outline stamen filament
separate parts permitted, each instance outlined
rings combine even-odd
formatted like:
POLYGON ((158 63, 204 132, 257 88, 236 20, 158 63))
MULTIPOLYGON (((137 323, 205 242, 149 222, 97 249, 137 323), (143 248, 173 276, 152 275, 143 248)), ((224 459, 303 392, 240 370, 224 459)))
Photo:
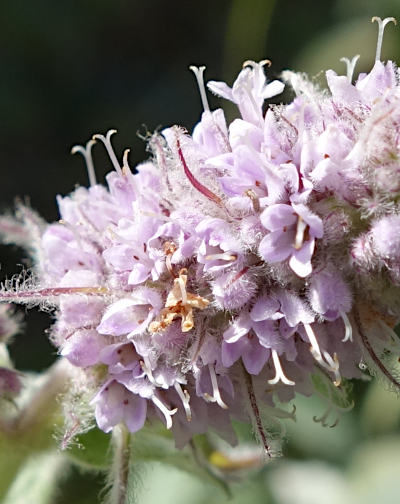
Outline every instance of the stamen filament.
POLYGON ((345 335, 343 340, 342 341, 342 342, 351 341, 352 343, 352 327, 348 317, 346 313, 342 311, 340 311, 340 315, 344 323, 345 327, 345 335))
POLYGON ((245 195, 249 197, 252 203, 254 211, 257 213, 260 211, 260 204, 259 199, 257 195, 254 190, 250 189, 248 189, 245 191, 245 195))
POLYGON ((71 154, 80 153, 84 157, 86 165, 89 180, 89 184, 91 187, 96 185, 97 182, 91 152, 92 147, 96 142, 93 138, 87 142, 85 147, 78 145, 73 146, 71 150, 71 154))
POLYGON ((272 379, 268 380, 269 384, 273 385, 281 381, 285 384, 288 385, 295 385, 295 382, 287 378, 284 373, 277 353, 276 350, 272 350, 272 357, 276 372, 276 376, 272 379))
POLYGON ((210 398, 210 402, 217 402, 217 403, 220 407, 224 409, 228 409, 228 407, 223 401, 221 397, 219 388, 218 387, 217 379, 214 366, 210 364, 208 364, 213 391, 213 397, 209 396, 210 398))
POLYGON ((172 409, 174 410, 169 410, 165 405, 158 397, 154 395, 151 399, 155 405, 156 406, 158 407, 164 416, 166 421, 166 426, 169 430, 172 426, 172 419, 171 417, 179 410, 176 408, 172 409))
POLYGON ((204 111, 205 111, 209 112, 210 110, 207 98, 206 91, 204 84, 204 80, 203 75, 206 68, 205 66, 195 67, 197 66, 189 66, 189 68, 194 74, 196 78, 199 90, 202 103, 204 111))
POLYGON ((350 61, 347 57, 343 57, 339 60, 345 63, 347 68, 347 78, 350 84, 351 82, 352 84, 353 75, 355 67, 357 62, 360 57, 360 55, 355 55, 350 61))
POLYGON ((190 399, 190 395, 186 389, 183 390, 178 382, 175 382, 174 387, 178 394, 182 402, 183 406, 185 410, 187 420, 189 423, 192 419, 191 409, 189 403, 190 399))
POLYGON ((371 22, 375 22, 375 20, 378 24, 378 36, 375 62, 380 61, 384 30, 386 26, 389 22, 393 22, 396 26, 397 24, 397 20, 393 17, 388 17, 383 20, 379 17, 376 16, 372 17, 371 22))
POLYGON ((334 382, 335 386, 339 386, 341 382, 341 376, 339 372, 339 364, 336 353, 333 359, 328 352, 324 351, 323 356, 322 354, 315 335, 310 325, 308 324, 303 324, 310 342, 311 346, 311 353, 320 366, 326 369, 331 372, 335 374, 335 380, 334 382))
POLYGON ((107 133, 106 136, 100 134, 96 134, 92 136, 93 140, 99 140, 105 145, 107 152, 114 167, 116 171, 119 175, 122 175, 122 171, 120 165, 118 161, 111 143, 111 136, 117 132, 118 131, 114 129, 110 129, 107 133))

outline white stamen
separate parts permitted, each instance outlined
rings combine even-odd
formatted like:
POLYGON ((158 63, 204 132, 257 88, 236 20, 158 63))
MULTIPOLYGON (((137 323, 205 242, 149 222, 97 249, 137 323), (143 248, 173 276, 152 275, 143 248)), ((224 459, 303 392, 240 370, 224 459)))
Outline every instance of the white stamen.
POLYGON ((347 78, 350 84, 351 82, 352 84, 353 75, 355 67, 357 62, 360 57, 360 55, 355 55, 350 61, 347 57, 343 57, 339 60, 345 63, 347 68, 347 78))
POLYGON ((262 60, 258 63, 252 60, 247 60, 242 64, 242 68, 244 68, 248 66, 250 66, 253 70, 257 68, 258 65, 262 66, 266 66, 271 67, 272 63, 269 59, 264 59, 266 60, 262 60))
POLYGON ((190 400, 190 396, 187 390, 183 390, 178 382, 175 382, 174 386, 182 402, 183 406, 185 410, 187 420, 189 423, 192 419, 192 416, 190 407, 189 402, 190 400))
POLYGON ((333 359, 328 352, 324 351, 323 357, 315 335, 310 325, 308 324, 303 324, 310 342, 311 346, 311 353, 316 361, 324 368, 331 372, 335 374, 335 379, 334 384, 339 387, 341 380, 341 376, 339 372, 339 364, 336 353, 333 359))
POLYGON ((336 352, 334 355, 333 360, 332 358, 328 352, 324 351, 323 355, 328 365, 327 369, 334 373, 335 377, 334 385, 338 387, 341 383, 341 376, 339 370, 339 363, 336 352))
POLYGON ((185 283, 181 275, 177 279, 180 288, 182 301, 182 305, 185 306, 187 303, 187 295, 185 283))
MULTIPOLYGON (((150 362, 145 362, 145 359, 147 358, 142 358, 144 359, 140 361, 140 365, 142 369, 142 370, 149 380, 152 383, 156 386, 162 386, 161 384, 156 381, 152 373, 151 367, 149 363, 150 362)), ((128 336, 128 340, 130 336, 130 334, 129 333, 128 336)))
POLYGON ((204 84, 204 80, 203 75, 206 68, 205 66, 198 67, 194 66, 189 66, 189 68, 194 74, 196 78, 199 90, 202 103, 204 111, 208 111, 209 112, 210 110, 207 98, 206 91, 204 84))
POLYGON ((234 261, 237 260, 237 255, 233 254, 225 253, 221 253, 217 254, 213 254, 205 256, 205 260, 209 261, 212 260, 234 261))
POLYGON ((376 54, 375 61, 380 61, 383 38, 383 36, 385 27, 389 22, 393 22, 396 26, 397 24, 397 20, 393 17, 388 17, 383 20, 379 17, 375 16, 371 18, 371 22, 375 22, 375 20, 378 24, 378 36, 376 54))
POLYGON ((89 181, 90 186, 94 186, 97 182, 91 152, 91 150, 96 141, 92 139, 87 142, 85 147, 78 145, 73 146, 71 150, 71 154, 80 153, 84 157, 88 175, 89 181))
POLYGON ((340 311, 340 315, 344 323, 345 327, 345 335, 343 340, 341 342, 352 341, 352 327, 348 317, 346 313, 342 311, 340 311))
POLYGON ((106 136, 100 134, 96 134, 92 136, 93 140, 100 140, 105 146, 111 161, 116 171, 119 175, 122 175, 122 171, 120 165, 118 161, 111 143, 111 136, 118 131, 114 129, 110 129, 107 133, 106 136))
POLYGON ((287 378, 284 373, 277 353, 276 350, 272 350, 272 356, 276 372, 276 376, 272 379, 267 382, 272 385, 273 385, 279 382, 280 381, 285 384, 288 385, 295 385, 295 382, 287 378))
POLYGON ((243 193, 248 197, 249 197, 251 201, 253 206, 253 209, 257 214, 260 210, 260 204, 259 199, 257 195, 253 189, 248 189, 243 193))
POLYGON ((210 364, 208 365, 213 391, 213 396, 208 395, 210 394, 204 394, 205 398, 209 400, 211 402, 217 402, 217 403, 220 407, 224 409, 228 409, 228 407, 223 401, 221 397, 219 388, 218 387, 217 379, 215 371, 215 368, 210 364))
POLYGON ((296 250, 300 250, 303 244, 304 240, 304 235, 307 225, 301 216, 298 216, 296 231, 294 247, 296 250))
POLYGON ((172 415, 173 415, 179 410, 176 408, 172 409, 174 410, 169 410, 158 397, 154 396, 152 396, 151 400, 152 400, 154 404, 158 407, 164 416, 166 421, 166 426, 169 430, 172 426, 172 415))

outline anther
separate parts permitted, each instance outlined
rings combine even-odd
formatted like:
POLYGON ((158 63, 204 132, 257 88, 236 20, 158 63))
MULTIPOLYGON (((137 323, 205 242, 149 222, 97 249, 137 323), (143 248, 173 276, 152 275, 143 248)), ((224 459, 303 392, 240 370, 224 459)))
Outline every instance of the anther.
POLYGON ((269 59, 266 59, 262 60, 258 63, 252 60, 247 60, 242 64, 242 68, 250 67, 254 69, 259 65, 262 66, 267 66, 268 68, 271 67, 272 63, 269 59))
POLYGON ((207 98, 206 91, 204 84, 204 80, 203 75, 206 68, 205 66, 195 67, 197 66, 189 66, 189 69, 194 73, 198 86, 202 103, 204 111, 205 111, 209 112, 210 110, 207 98))
POLYGON ((397 24, 397 20, 393 17, 388 17, 383 20, 379 17, 376 16, 372 17, 371 22, 375 22, 375 20, 378 24, 378 36, 376 54, 375 61, 380 61, 381 53, 383 38, 384 30, 386 26, 389 22, 393 22, 396 26, 397 24))
POLYGON ((355 55, 350 61, 347 57, 343 57, 339 60, 346 64, 347 72, 347 78, 350 84, 351 83, 352 83, 353 76, 355 67, 357 62, 360 57, 360 55, 355 55))
POLYGON ((294 386, 295 382, 287 378, 284 373, 277 353, 276 350, 272 350, 272 357, 276 372, 276 376, 272 379, 268 380, 268 384, 274 385, 280 381, 285 384, 288 385, 294 386))
POLYGON ((114 129, 110 129, 107 133, 106 136, 100 134, 96 134, 92 136, 93 140, 99 140, 105 145, 107 152, 114 167, 116 171, 119 175, 122 175, 122 171, 120 165, 118 161, 111 143, 111 136, 117 132, 118 131, 114 129))
POLYGON ((93 161, 91 153, 91 149, 96 142, 93 138, 87 142, 85 147, 78 145, 73 146, 71 150, 71 154, 80 153, 84 157, 88 175, 89 181, 90 186, 93 186, 97 184, 94 168, 93 161))

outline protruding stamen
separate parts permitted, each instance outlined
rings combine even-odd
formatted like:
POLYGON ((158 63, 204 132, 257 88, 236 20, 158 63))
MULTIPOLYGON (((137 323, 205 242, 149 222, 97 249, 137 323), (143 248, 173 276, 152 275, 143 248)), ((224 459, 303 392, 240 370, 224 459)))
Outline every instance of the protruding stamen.
POLYGON ((328 352, 324 351, 323 355, 328 365, 327 369, 334 373, 335 377, 335 381, 333 382, 336 387, 339 387, 341 383, 341 376, 339 370, 339 363, 338 358, 336 353, 335 352, 332 360, 332 358, 328 352))
POLYGON ((355 67, 357 62, 360 57, 360 55, 355 55, 350 61, 347 57, 343 57, 339 60, 345 63, 347 68, 347 78, 350 84, 351 82, 352 84, 353 75, 355 67))
POLYGON ((219 388, 218 387, 217 379, 214 366, 213 367, 210 363, 208 366, 213 390, 213 397, 208 394, 204 394, 205 399, 209 401, 210 402, 216 402, 220 407, 224 409, 228 409, 228 407, 223 401, 221 397, 219 388))
POLYGON ((205 256, 205 260, 208 261, 217 260, 221 260, 230 262, 235 261, 237 260, 237 256, 236 254, 224 253, 218 253, 216 254, 212 254, 205 256))
POLYGON ((205 66, 195 67, 197 66, 189 66, 189 68, 194 74, 196 78, 199 90, 202 103, 204 111, 205 111, 209 112, 210 110, 207 98, 206 91, 204 84, 204 79, 203 75, 206 68, 205 66))
POLYGON ((94 186, 97 182, 91 152, 92 147, 96 142, 93 138, 86 143, 86 147, 80 146, 82 145, 77 145, 73 146, 71 150, 71 154, 80 153, 84 157, 88 175, 89 181, 90 186, 94 186))
POLYGON ((128 148, 124 150, 123 157, 123 163, 122 170, 124 174, 131 174, 131 168, 130 170, 128 155, 129 157, 130 149, 128 148))
POLYGON ((93 140, 99 140, 105 145, 107 152, 114 167, 116 171, 119 175, 122 175, 122 171, 120 165, 118 161, 111 143, 111 136, 117 132, 118 131, 114 129, 110 129, 107 133, 106 136, 100 134, 96 134, 92 136, 93 140))
POLYGON ((300 250, 303 245, 304 240, 304 236, 307 225, 306 223, 301 216, 298 216, 294 246, 295 250, 300 250))
MULTIPOLYGON (((151 383, 157 386, 161 386, 161 384, 157 382, 152 373, 151 367, 149 361, 148 363, 148 358, 145 357, 139 361, 140 366, 143 372, 147 377, 151 383)), ((129 334, 128 337, 129 339, 129 334)))
POLYGON ((187 420, 189 423, 192 419, 191 409, 189 403, 190 399, 190 395, 186 389, 183 390, 178 382, 175 382, 174 387, 178 394, 182 402, 183 406, 185 410, 187 420))
POLYGON ((262 60, 258 63, 252 60, 247 60, 242 64, 242 68, 249 66, 254 69, 258 66, 258 65, 263 66, 271 67, 272 63, 269 59, 265 59, 263 60, 262 60))
POLYGON ((257 213, 260 211, 260 204, 259 199, 257 195, 253 189, 248 189, 245 191, 245 195, 249 197, 252 203, 254 211, 257 213))
POLYGON ((333 359, 328 352, 324 351, 323 356, 322 354, 315 335, 310 325, 308 324, 304 324, 305 329, 311 345, 311 352, 314 358, 318 363, 322 367, 335 374, 335 380, 334 382, 335 386, 339 386, 341 381, 341 377, 339 371, 339 364, 336 353, 333 359))
POLYGON ((272 350, 272 356, 276 372, 276 376, 272 379, 268 380, 268 384, 274 385, 280 381, 287 385, 295 385, 295 382, 287 378, 284 373, 277 353, 276 350, 272 350))
POLYGON ((156 406, 158 407, 164 416, 166 421, 166 426, 169 430, 172 426, 172 419, 171 417, 179 410, 176 408, 172 409, 174 410, 169 410, 165 405, 159 398, 154 395, 151 399, 155 405, 156 406))
POLYGON ((328 427, 333 428, 337 426, 339 422, 339 417, 337 417, 335 421, 330 425, 328 425, 327 420, 332 410, 332 407, 328 407, 324 414, 319 418, 316 416, 313 417, 313 421, 317 423, 322 423, 320 424, 324 427, 328 427))
POLYGON ((348 317, 346 313, 342 311, 340 311, 340 315, 344 323, 345 327, 345 335, 343 340, 341 342, 352 341, 352 327, 348 317))
POLYGON ((176 275, 173 268, 171 260, 172 255, 176 252, 177 248, 175 244, 172 242, 168 241, 164 243, 163 248, 164 252, 166 256, 166 266, 168 270, 172 277, 176 278, 176 275))
POLYGON ((375 61, 380 61, 383 38, 383 36, 385 27, 389 22, 393 22, 396 26, 397 24, 397 20, 393 17, 388 17, 383 20, 379 17, 376 16, 372 17, 371 22, 375 22, 375 20, 378 24, 378 38, 377 43, 376 56, 375 61))

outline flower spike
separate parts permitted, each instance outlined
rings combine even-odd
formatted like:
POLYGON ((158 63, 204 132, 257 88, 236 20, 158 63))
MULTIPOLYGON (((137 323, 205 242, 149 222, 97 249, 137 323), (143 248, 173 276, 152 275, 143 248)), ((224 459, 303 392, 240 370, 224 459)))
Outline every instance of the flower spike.
POLYGON ((378 24, 378 37, 377 44, 375 61, 380 61, 384 30, 386 26, 389 22, 393 22, 396 26, 397 24, 397 20, 393 17, 388 17, 383 20, 379 17, 376 16, 372 17, 371 22, 375 22, 375 20, 378 24))

